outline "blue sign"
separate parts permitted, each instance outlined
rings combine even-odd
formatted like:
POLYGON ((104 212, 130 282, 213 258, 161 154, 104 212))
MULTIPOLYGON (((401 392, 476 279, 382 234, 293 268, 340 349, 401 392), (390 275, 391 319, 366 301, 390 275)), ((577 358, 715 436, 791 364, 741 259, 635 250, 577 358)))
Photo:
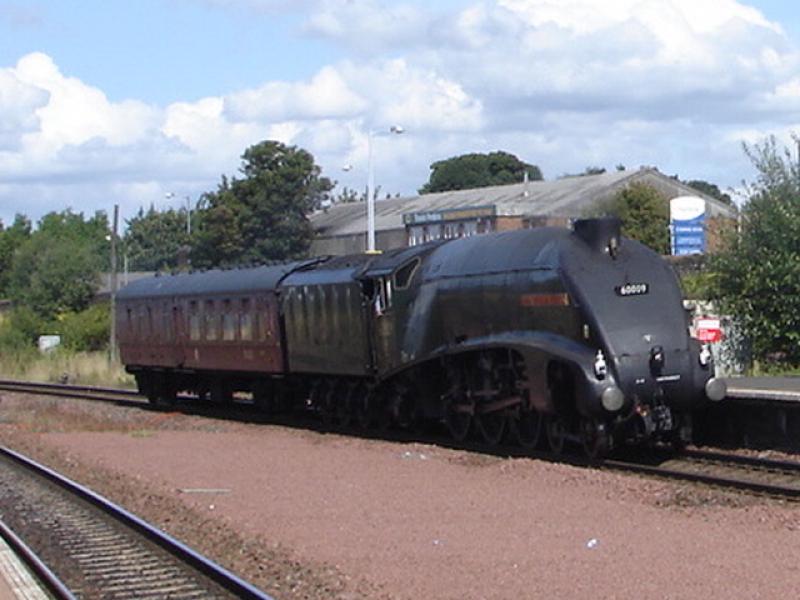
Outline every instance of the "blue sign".
POLYGON ((683 255, 701 253, 705 253, 705 202, 700 197, 680 197, 672 200, 670 204, 671 212, 671 220, 670 224, 672 248, 672 255, 683 255))

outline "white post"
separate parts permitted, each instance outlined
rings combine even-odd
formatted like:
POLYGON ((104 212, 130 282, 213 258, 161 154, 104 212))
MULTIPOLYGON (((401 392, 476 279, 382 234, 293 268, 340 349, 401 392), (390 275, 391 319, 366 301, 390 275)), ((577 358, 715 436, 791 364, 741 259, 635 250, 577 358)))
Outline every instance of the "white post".
POLYGON ((375 238, 375 209, 374 186, 373 156, 372 151, 372 145, 373 131, 368 132, 368 175, 366 192, 367 196, 366 200, 367 204, 367 253, 374 253, 376 249, 375 238))
MULTIPOLYGON (((375 211, 375 190, 373 160, 373 137, 377 132, 370 130, 367 137, 368 147, 368 161, 367 196, 366 200, 367 204, 367 253, 376 253, 375 211)), ((394 134, 398 135, 404 133, 404 128, 399 125, 394 125, 389 128, 388 132, 384 131, 382 135, 394 134)))

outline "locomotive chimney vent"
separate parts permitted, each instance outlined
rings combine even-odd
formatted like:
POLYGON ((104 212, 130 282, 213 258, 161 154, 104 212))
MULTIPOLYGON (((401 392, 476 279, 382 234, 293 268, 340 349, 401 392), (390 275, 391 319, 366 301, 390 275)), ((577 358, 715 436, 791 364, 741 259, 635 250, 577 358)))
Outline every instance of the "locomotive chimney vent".
POLYGON ((592 249, 599 252, 606 252, 613 258, 615 258, 621 242, 621 221, 615 217, 600 217, 602 218, 580 219, 575 221, 573 227, 573 233, 592 249))

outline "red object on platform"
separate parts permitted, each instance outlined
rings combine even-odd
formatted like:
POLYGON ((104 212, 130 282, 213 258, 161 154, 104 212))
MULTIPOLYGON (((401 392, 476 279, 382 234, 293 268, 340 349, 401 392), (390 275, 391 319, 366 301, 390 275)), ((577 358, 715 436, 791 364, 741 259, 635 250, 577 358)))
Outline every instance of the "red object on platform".
POLYGON ((723 333, 721 328, 720 319, 703 317, 695 319, 695 325, 696 337, 699 341, 713 343, 721 341, 723 338, 723 333))

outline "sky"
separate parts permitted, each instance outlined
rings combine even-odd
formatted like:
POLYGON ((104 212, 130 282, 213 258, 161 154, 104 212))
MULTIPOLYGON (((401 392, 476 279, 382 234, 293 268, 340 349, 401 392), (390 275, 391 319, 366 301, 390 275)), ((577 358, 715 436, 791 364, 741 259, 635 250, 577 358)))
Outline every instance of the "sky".
POLYGON ((794 149, 791 134, 800 131, 800 12, 787 1, 677 0, 136 0, 0 0, 0 220, 8 226, 18 212, 33 219, 68 208, 88 215, 120 205, 123 220, 131 218, 139 208, 178 206, 216 188, 222 176, 237 175, 244 149, 268 138, 306 149, 337 187, 363 190, 367 182, 368 144, 372 139, 375 182, 384 193, 411 195, 428 180, 430 164, 462 153, 504 150, 540 167, 546 180, 583 171, 586 167, 651 166, 684 180, 703 179, 735 192, 756 175, 741 146, 773 136, 794 149), (404 128, 401 136, 388 133, 396 124, 404 128))

